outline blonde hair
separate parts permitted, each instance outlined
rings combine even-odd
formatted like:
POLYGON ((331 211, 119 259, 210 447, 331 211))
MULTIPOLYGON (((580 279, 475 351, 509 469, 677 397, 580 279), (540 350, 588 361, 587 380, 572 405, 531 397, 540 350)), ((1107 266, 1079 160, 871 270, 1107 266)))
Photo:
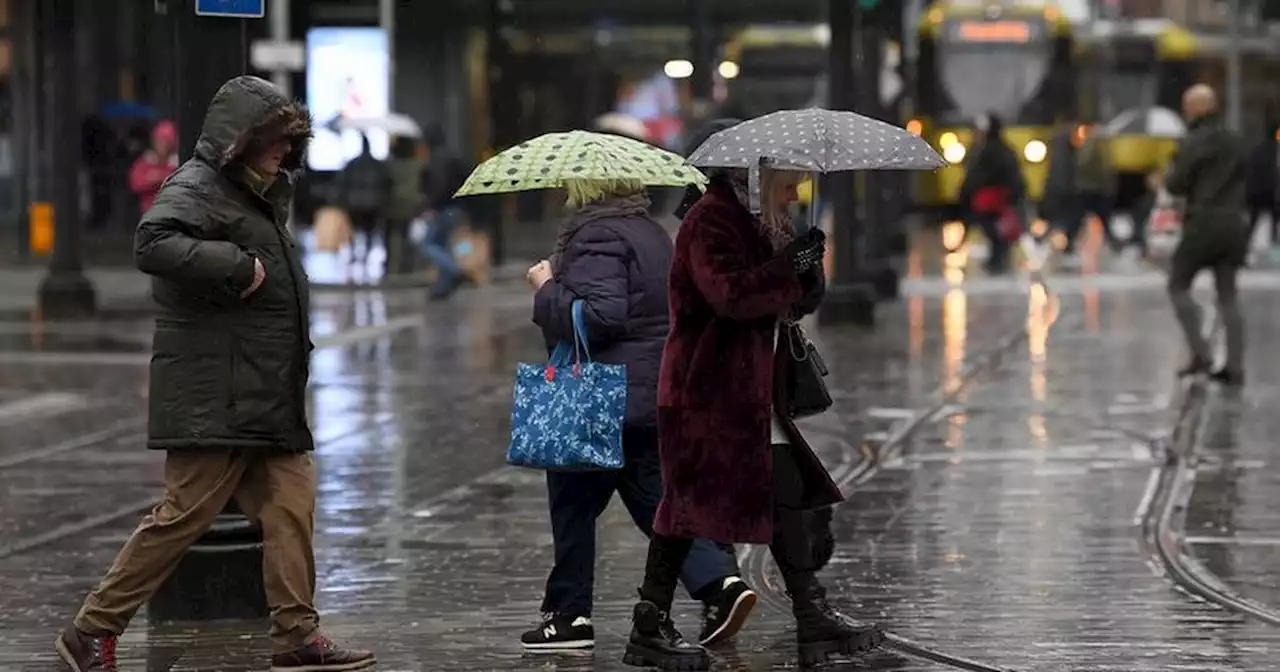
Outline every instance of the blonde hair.
POLYGON ((577 210, 587 204, 614 197, 620 197, 638 194, 644 191, 645 187, 642 181, 637 179, 567 179, 564 184, 567 195, 566 205, 570 208, 577 210))

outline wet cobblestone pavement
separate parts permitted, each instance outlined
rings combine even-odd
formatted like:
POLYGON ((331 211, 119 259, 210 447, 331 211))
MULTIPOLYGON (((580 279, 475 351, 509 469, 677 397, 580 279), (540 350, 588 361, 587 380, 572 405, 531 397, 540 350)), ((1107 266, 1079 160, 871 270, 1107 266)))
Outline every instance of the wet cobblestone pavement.
MULTIPOLYGON (((904 640, 1001 669, 1036 671, 1274 670, 1280 629, 1189 599, 1154 569, 1136 518, 1175 422, 1173 370, 1182 346, 1155 274, 1135 271, 1101 277, 1053 276, 1046 294, 1017 276, 953 285, 940 276, 913 280, 906 299, 884 308, 874 333, 831 328, 817 332, 838 390, 836 411, 805 423, 820 452, 851 496, 836 512, 839 552, 824 575, 839 606, 860 619, 878 621, 904 640), (863 447, 884 458, 871 470, 860 460, 863 447)), ((410 293, 331 297, 316 315, 331 342, 315 354, 313 403, 321 470, 317 547, 324 623, 335 637, 378 650, 382 670, 617 670, 645 543, 617 506, 602 521, 596 603, 597 652, 576 657, 523 657, 517 637, 535 621, 551 551, 541 474, 502 466, 513 362, 540 358, 523 294, 489 292, 437 307, 410 293)), ((49 670, 51 637, 98 577, 158 487, 160 456, 140 448, 145 372, 145 324, 116 325, 98 331, 113 339, 144 344, 121 358, 18 361, 31 340, 0 343, 0 645, 0 670, 49 670)), ((1269 455, 1280 371, 1264 344, 1280 327, 1272 276, 1255 274, 1245 283, 1252 347, 1249 385, 1238 400, 1213 389, 1196 450, 1202 459, 1186 525, 1194 555, 1233 588, 1264 604, 1280 606, 1280 522, 1269 455)), ((267 646, 261 623, 149 624, 143 613, 122 642, 125 670, 261 670, 267 646)), ((795 667, 787 608, 763 549, 742 548, 744 572, 766 597, 734 650, 717 652, 717 670, 765 670, 795 667)), ((859 663, 833 663, 828 669, 947 670, 949 665, 887 651, 859 663)), ((681 594, 676 618, 693 631, 698 609, 681 594)))

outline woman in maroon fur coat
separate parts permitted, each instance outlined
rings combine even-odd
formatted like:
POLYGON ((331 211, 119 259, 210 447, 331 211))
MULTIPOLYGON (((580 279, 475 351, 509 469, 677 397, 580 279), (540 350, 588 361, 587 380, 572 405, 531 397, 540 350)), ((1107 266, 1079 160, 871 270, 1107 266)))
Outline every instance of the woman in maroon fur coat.
POLYGON ((855 653, 873 649, 883 637, 877 629, 857 627, 827 605, 823 588, 813 574, 825 560, 815 548, 811 520, 814 511, 841 501, 841 493, 786 413, 786 399, 781 384, 792 361, 785 349, 776 347, 780 323, 815 311, 825 289, 821 265, 825 247, 821 230, 797 235, 787 214, 804 173, 761 169, 760 213, 751 213, 747 171, 722 171, 714 176, 706 193, 688 212, 678 234, 669 283, 671 329, 663 354, 658 393, 660 447, 664 487, 625 660, 629 664, 681 670, 710 669, 704 648, 684 641, 668 616, 680 568, 694 538, 706 538, 725 543, 768 543, 793 599, 801 663, 821 662, 831 653, 855 653))

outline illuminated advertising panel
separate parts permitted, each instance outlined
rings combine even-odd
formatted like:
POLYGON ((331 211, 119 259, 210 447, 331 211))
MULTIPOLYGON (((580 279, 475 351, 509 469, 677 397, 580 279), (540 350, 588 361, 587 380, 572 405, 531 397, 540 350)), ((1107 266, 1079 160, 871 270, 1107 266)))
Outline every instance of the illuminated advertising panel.
MULTIPOLYGON (((307 104, 316 122, 315 136, 309 147, 308 164, 313 171, 338 171, 361 152, 363 133, 349 129, 339 132, 332 127, 339 118, 378 118, 389 114, 389 49, 386 34, 381 28, 365 27, 320 27, 309 29, 306 40, 307 58, 307 104)), ((368 134, 372 153, 376 158, 386 159, 389 147, 389 136, 384 132, 371 130, 368 134)))

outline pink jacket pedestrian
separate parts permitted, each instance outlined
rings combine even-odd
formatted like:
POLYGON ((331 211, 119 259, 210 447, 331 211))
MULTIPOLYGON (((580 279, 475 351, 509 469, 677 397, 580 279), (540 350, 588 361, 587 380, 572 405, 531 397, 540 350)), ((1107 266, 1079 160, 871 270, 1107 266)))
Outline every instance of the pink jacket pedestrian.
POLYGON ((152 146, 138 158, 132 166, 129 173, 129 186, 138 198, 141 213, 146 213, 151 207, 162 184, 179 166, 177 153, 178 135, 175 123, 162 119, 152 130, 152 146))

